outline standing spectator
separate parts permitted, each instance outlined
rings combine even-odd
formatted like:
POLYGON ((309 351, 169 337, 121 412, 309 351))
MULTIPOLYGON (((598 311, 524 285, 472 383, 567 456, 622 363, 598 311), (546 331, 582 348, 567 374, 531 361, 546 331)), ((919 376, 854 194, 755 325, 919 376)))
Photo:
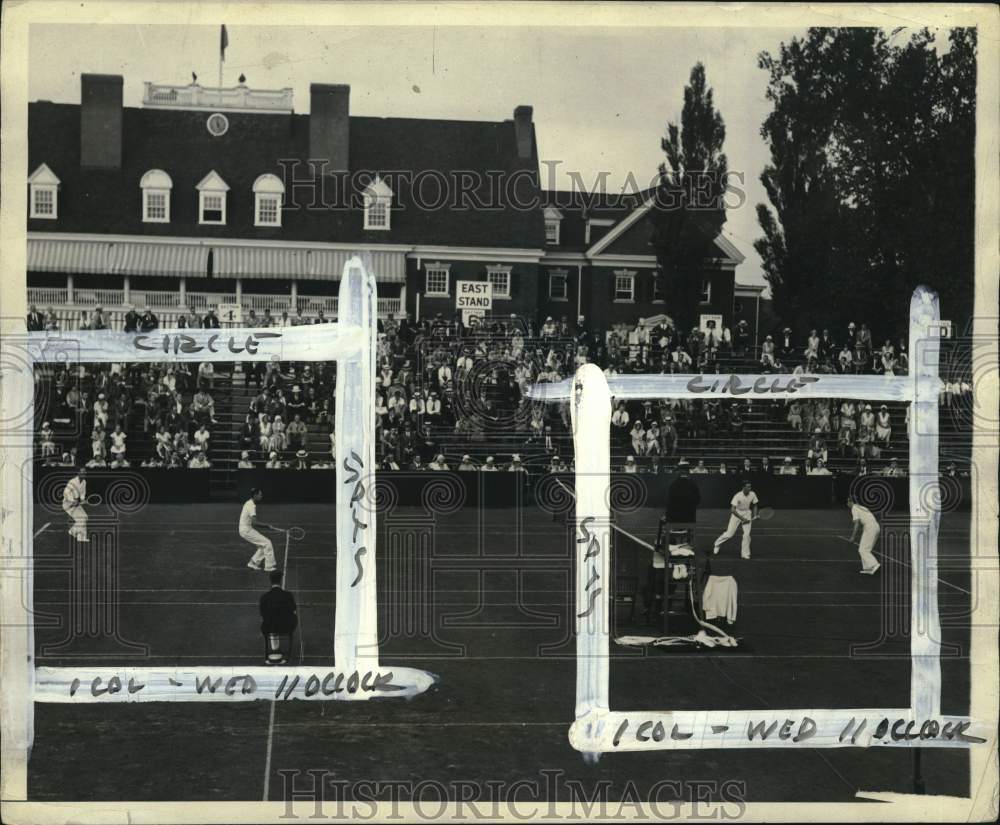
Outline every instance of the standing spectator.
POLYGON ((201 327, 207 329, 216 329, 220 328, 220 323, 214 308, 209 308, 201 322, 201 327))
POLYGON ((772 335, 767 335, 761 347, 761 365, 765 372, 771 369, 777 368, 776 353, 775 346, 772 335))
POLYGON ((140 316, 135 310, 133 305, 129 304, 123 319, 123 330, 127 333, 134 333, 139 330, 140 322, 140 316))
POLYGON ((45 331, 59 331, 59 323, 58 318, 53 308, 49 306, 46 312, 45 321, 45 331))
POLYGON ((31 304, 27 316, 26 321, 27 331, 32 332, 42 331, 44 328, 44 318, 42 314, 37 311, 35 304, 31 304))
POLYGON ((308 452, 304 449, 300 449, 295 452, 296 460, 292 468, 292 469, 301 470, 309 469, 308 458, 308 452))

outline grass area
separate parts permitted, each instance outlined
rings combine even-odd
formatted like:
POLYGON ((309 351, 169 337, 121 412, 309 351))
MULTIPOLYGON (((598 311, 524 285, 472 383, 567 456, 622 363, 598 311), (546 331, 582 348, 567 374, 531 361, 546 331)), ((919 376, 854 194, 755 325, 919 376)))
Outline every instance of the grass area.
MULTIPOLYGON (((532 781, 553 788, 543 771, 559 771, 564 780, 607 781, 613 798, 630 782, 643 794, 658 780, 744 782, 749 801, 850 800, 858 790, 910 791, 912 755, 900 749, 705 751, 613 754, 589 768, 566 739, 573 718, 576 669, 572 622, 572 536, 565 525, 536 509, 467 509, 439 517, 418 508, 399 508, 379 518, 379 613, 381 662, 432 670, 441 679, 429 692, 410 701, 279 704, 273 719, 270 797, 282 798, 283 771, 321 769, 342 780, 532 781)), ((740 584, 737 650, 638 653, 612 645, 611 702, 614 709, 908 706, 909 698, 908 642, 896 619, 909 616, 906 546, 887 543, 881 574, 861 577, 855 549, 835 537, 850 532, 847 510, 780 510, 774 518, 754 527, 752 560, 741 562, 737 537, 723 549, 740 584)), ((64 516, 36 509, 36 560, 37 664, 259 664, 261 653, 257 599, 267 586, 265 577, 244 567, 253 549, 236 535, 238 505, 149 505, 141 513, 115 520, 96 507, 90 523, 115 535, 118 595, 113 605, 79 598, 87 550, 70 556, 64 516)), ((29 769, 29 799, 254 800, 262 797, 271 705, 255 704, 36 705, 36 736, 29 769)), ((286 584, 300 604, 302 664, 331 665, 336 575, 332 506, 272 504, 260 507, 261 520, 306 528, 306 538, 289 546, 286 584)), ((945 642, 967 651, 967 573, 949 568, 939 589, 945 642)), ((922 766, 929 792, 964 795, 968 787, 968 757, 963 751, 928 750, 922 766)), ((944 713, 968 712, 968 660, 957 655, 943 657, 944 713)), ((965 559, 969 544, 967 513, 943 518, 939 553, 965 559)), ((700 514, 697 545, 704 548, 723 530, 726 513, 710 509, 700 514)), ((655 537, 657 513, 649 509, 621 516, 621 525, 648 539, 655 537)), ((638 564, 622 544, 622 570, 638 564)), ((885 532, 907 529, 902 514, 885 532)), ((565 800, 568 790, 557 782, 553 792, 565 800)))

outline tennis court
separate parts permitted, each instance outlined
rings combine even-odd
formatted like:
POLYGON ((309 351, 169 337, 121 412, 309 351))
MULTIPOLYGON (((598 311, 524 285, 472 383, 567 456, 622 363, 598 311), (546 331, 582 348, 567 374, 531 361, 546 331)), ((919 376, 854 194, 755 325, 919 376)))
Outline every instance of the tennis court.
MULTIPOLYGON (((257 800, 283 798, 289 771, 324 771, 342 781, 379 778, 403 781, 533 782, 564 800, 572 790, 551 779, 576 780, 586 789, 605 781, 612 800, 631 782, 641 795, 659 780, 744 782, 747 801, 850 800, 858 790, 911 791, 911 755, 903 749, 776 750, 675 752, 611 754, 589 768, 566 739, 574 715, 573 534, 564 521, 532 505, 521 509, 482 507, 441 515, 402 506, 379 516, 379 618, 381 662, 430 670, 440 679, 428 692, 409 701, 294 703, 255 702, 232 704, 36 705, 36 736, 29 769, 29 799, 257 800)), ((878 576, 860 576, 857 551, 841 539, 851 531, 847 509, 781 510, 753 530, 753 558, 739 569, 738 649, 640 651, 612 646, 611 701, 615 709, 906 707, 909 703, 908 594, 910 572, 905 544, 888 546, 878 576)), ((69 548, 64 516, 36 508, 36 663, 51 666, 95 664, 260 665, 262 650, 257 602, 267 578, 245 568, 253 549, 236 535, 237 504, 155 505, 129 516, 110 517, 100 506, 91 509, 91 527, 115 536, 103 558, 96 543, 69 548), (102 558, 117 571, 118 586, 98 597, 82 586, 102 558)), ((292 663, 331 665, 335 595, 334 509, 330 506, 273 504, 260 507, 262 521, 305 528, 305 538, 288 543, 285 585, 298 599, 300 624, 292 663)), ((943 714, 968 714, 968 589, 968 513, 944 514, 940 528, 943 714)), ((931 749, 924 753, 923 770, 929 793, 967 794, 967 752, 931 749)), ((655 539, 659 510, 620 513, 619 524, 647 542, 655 539)), ((722 509, 700 511, 696 545, 711 544, 728 520, 722 509)), ((623 540, 615 546, 623 570, 645 565, 636 548, 623 540)), ((906 529, 906 514, 894 514, 884 533, 906 529)), ((738 538, 721 551, 739 557, 738 538)), ((285 540, 272 533, 280 559, 285 540)))

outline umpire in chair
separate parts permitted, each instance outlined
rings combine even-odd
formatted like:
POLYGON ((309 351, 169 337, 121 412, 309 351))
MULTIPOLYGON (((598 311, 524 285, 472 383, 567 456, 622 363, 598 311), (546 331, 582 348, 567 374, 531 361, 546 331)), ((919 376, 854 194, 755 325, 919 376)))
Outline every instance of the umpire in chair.
MULTIPOLYGON (((678 467, 678 476, 668 487, 665 514, 660 520, 656 546, 647 575, 647 582, 644 594, 646 624, 658 626, 660 633, 667 633, 668 617, 668 600, 677 588, 678 582, 672 574, 671 544, 694 546, 697 512, 701 497, 700 491, 695 483, 689 476, 687 462, 682 462, 678 467)), ((695 574, 694 558, 686 567, 695 574)), ((684 575, 684 586, 689 588, 692 583, 684 575)))
POLYGON ((284 665, 289 661, 293 635, 298 623, 297 606, 294 596, 282 587, 283 571, 279 569, 270 573, 271 589, 260 597, 261 629, 265 642, 265 664, 270 665, 284 665))

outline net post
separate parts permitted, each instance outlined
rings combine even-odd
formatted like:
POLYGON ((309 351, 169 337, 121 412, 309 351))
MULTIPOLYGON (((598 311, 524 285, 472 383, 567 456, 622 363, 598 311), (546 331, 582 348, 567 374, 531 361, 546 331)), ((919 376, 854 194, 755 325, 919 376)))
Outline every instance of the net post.
POLYGON ((574 396, 570 401, 576 463, 575 475, 576 495, 574 538, 576 597, 575 617, 577 648, 576 717, 584 726, 585 738, 597 739, 600 734, 600 715, 609 712, 609 604, 613 583, 610 576, 611 526, 609 501, 611 397, 604 374, 592 363, 577 369, 574 380, 574 396))
POLYGON ((375 482, 374 432, 375 428, 374 391, 377 292, 374 274, 361 258, 354 256, 344 266, 339 293, 338 322, 345 330, 360 329, 363 334, 361 349, 338 360, 336 395, 336 432, 337 594, 334 635, 334 659, 337 667, 347 672, 378 667, 377 603, 375 562, 377 537, 373 491, 369 489, 375 482))
POLYGON ((909 346, 913 394, 909 430, 909 483, 911 582, 911 709, 917 720, 939 717, 941 690, 940 647, 941 636, 937 586, 938 576, 937 541, 940 515, 939 460, 939 373, 940 339, 935 327, 940 319, 938 294, 921 285, 913 293, 910 309, 909 346))

